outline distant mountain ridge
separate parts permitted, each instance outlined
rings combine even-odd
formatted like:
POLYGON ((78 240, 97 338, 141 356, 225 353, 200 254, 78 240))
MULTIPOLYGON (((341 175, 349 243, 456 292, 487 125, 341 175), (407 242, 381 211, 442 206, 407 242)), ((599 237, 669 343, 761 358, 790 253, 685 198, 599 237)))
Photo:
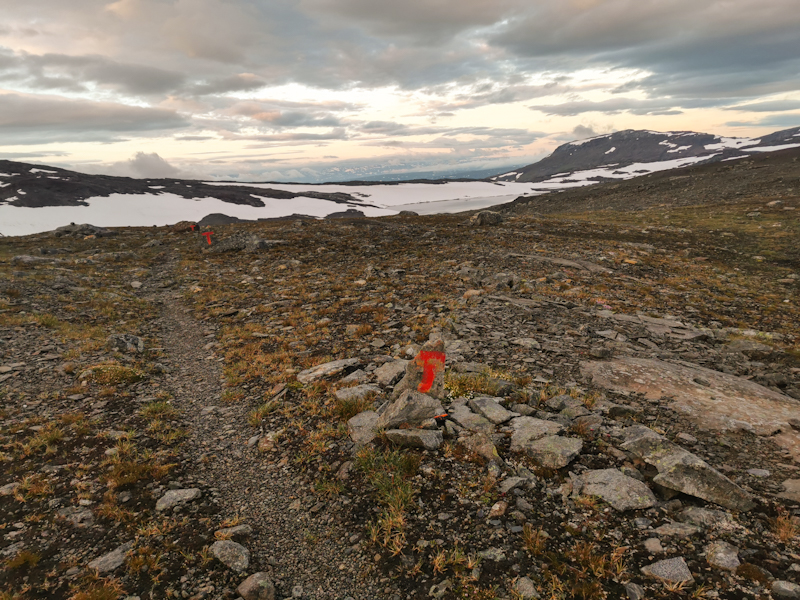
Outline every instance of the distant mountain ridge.
POLYGON ((621 178, 628 178, 654 171, 743 157, 754 153, 800 146, 800 126, 776 132, 759 138, 728 138, 706 133, 686 132, 659 132, 643 130, 626 130, 567 143, 560 146, 549 156, 537 162, 488 179, 498 182, 509 181, 539 183, 559 183, 600 181, 621 178), (640 167, 635 169, 625 169, 633 165, 640 167))
POLYGON ((129 194, 134 195, 175 194, 184 198, 213 197, 227 203, 259 207, 265 204, 260 198, 291 199, 301 196, 325 200, 339 204, 364 204, 364 202, 346 193, 313 191, 313 185, 309 184, 310 190, 299 193, 278 189, 260 187, 256 188, 239 185, 209 184, 202 181, 171 178, 167 179, 139 179, 102 175, 90 175, 59 168, 4 160, 0 160, 0 204, 31 208, 85 205, 85 200, 95 197, 107 197, 113 194, 129 194))

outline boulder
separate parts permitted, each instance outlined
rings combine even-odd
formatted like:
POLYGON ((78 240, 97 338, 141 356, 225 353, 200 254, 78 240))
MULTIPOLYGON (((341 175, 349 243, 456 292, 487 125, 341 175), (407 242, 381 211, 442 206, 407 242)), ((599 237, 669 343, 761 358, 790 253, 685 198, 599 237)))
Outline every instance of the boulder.
POLYGON ((626 440, 621 447, 634 454, 658 470, 658 474, 653 478, 653 482, 666 488, 694 496, 733 510, 750 510, 755 504, 750 494, 695 455, 676 445, 647 427, 640 425, 635 425, 624 430, 626 440))
POLYGON ((393 443, 405 447, 409 447, 420 448, 428 450, 436 450, 441 444, 443 440, 442 432, 435 430, 411 429, 392 429, 385 432, 386 438, 393 443))
POLYGON ((404 424, 415 426, 419 425, 424 421, 446 413, 439 401, 426 394, 408 390, 401 395, 384 410, 378 421, 378 427, 386 429, 395 428, 404 424))
POLYGON ((578 478, 574 487, 576 493, 600 497, 618 511, 641 509, 652 507, 657 503, 655 496, 645 483, 625 475, 617 469, 604 469, 585 472, 578 478))
POLYGON ((471 226, 476 226, 497 225, 503 222, 503 218, 501 214, 493 211, 482 211, 471 217, 470 222, 471 226))

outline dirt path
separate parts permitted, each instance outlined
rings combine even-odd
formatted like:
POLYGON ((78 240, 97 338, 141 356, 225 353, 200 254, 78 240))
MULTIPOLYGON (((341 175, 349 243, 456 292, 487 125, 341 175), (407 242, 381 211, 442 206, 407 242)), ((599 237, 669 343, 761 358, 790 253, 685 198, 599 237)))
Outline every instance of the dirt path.
MULTIPOLYGON (((247 422, 247 409, 241 404, 228 405, 221 400, 224 384, 221 364, 206 345, 214 341, 214 332, 195 320, 173 291, 156 291, 150 299, 161 306, 160 325, 164 349, 172 370, 167 379, 167 387, 174 396, 174 402, 190 426, 190 435, 184 446, 192 479, 209 484, 211 493, 217 493, 223 517, 238 517, 253 528, 253 534, 243 542, 252 555, 247 574, 263 571, 272 574, 279 597, 298 597, 319 600, 351 598, 358 600, 380 597, 389 598, 396 591, 382 583, 365 580, 371 571, 358 544, 360 535, 344 528, 352 502, 345 493, 328 503, 313 493, 313 481, 307 476, 294 473, 288 455, 267 458, 247 442, 256 431, 247 422)), ((171 270, 174 263, 166 263, 163 270, 171 270)))

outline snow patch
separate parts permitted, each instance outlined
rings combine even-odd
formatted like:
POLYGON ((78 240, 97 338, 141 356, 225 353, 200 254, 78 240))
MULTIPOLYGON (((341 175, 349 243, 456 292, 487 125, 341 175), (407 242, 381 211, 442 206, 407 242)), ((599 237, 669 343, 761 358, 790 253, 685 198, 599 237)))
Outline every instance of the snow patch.
POLYGON ((732 138, 720 137, 718 143, 704 145, 705 150, 722 150, 728 148, 739 148, 751 146, 759 143, 761 141, 747 138, 732 138))
POLYGON ((148 186, 148 188, 152 189, 156 189, 156 190, 160 189, 164 189, 166 187, 164 186, 148 186))
POLYGON ((800 147, 800 143, 796 143, 794 144, 787 144, 772 146, 768 146, 756 147, 748 148, 748 151, 765 152, 769 152, 782 150, 787 149, 800 147))
POLYGON ((28 172, 33 173, 44 173, 55 174, 59 172, 50 170, 43 169, 33 168, 28 172))
POLYGON ((612 148, 604 153, 605 155, 612 153, 616 150, 616 147, 612 147, 612 148))
POLYGON ((681 146, 668 150, 667 153, 674 153, 679 152, 690 149, 693 146, 690 145, 686 146, 681 146))

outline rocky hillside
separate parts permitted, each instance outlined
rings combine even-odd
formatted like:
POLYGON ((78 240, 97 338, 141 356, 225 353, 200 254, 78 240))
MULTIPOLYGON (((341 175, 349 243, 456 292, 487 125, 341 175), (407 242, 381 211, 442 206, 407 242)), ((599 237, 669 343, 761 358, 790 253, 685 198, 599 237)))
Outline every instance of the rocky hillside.
POLYGON ((551 155, 538 162, 492 178, 495 181, 544 182, 550 180, 567 181, 578 172, 604 169, 610 171, 590 174, 596 180, 613 178, 614 171, 635 164, 639 166, 639 172, 633 171, 628 176, 669 168, 679 167, 682 163, 693 164, 700 162, 720 161, 756 154, 789 145, 800 145, 800 126, 755 139, 743 138, 726 138, 710 134, 690 132, 657 132, 641 130, 627 130, 568 143, 558 147, 551 155))
POLYGON ((196 180, 162 179, 138 179, 100 175, 89 175, 63 169, 4 160, 0 160, 0 203, 22 207, 33 207, 78 206, 85 205, 85 200, 94 197, 106 197, 112 194, 175 194, 187 199, 211 197, 230 203, 254 206, 265 206, 257 196, 281 199, 290 199, 298 197, 317 198, 341 204, 353 203, 358 204, 363 203, 348 194, 305 191, 301 194, 263 187, 253 188, 237 185, 210 185, 196 180))
POLYGON ((0 596, 9 599, 307 599, 312 600, 690 598, 800 598, 800 324, 799 195, 784 190, 780 201, 759 192, 767 183, 746 187, 736 199, 707 196, 701 205, 661 207, 642 189, 638 211, 591 211, 566 217, 522 210, 498 215, 312 220, 107 230, 85 226, 0 241, 0 596))

